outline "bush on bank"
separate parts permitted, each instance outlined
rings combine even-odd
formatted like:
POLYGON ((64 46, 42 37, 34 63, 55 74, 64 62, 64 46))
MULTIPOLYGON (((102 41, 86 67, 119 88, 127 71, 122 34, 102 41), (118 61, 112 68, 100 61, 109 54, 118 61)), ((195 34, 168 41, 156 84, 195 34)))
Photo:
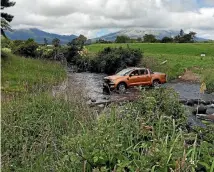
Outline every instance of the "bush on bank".
POLYGON ((12 43, 14 44, 12 50, 13 53, 21 56, 30 57, 34 57, 35 59, 36 55, 36 49, 39 47, 37 43, 32 39, 28 39, 27 41, 19 41, 12 43))
POLYGON ((141 61, 143 56, 141 51, 139 50, 141 49, 121 48, 123 47, 117 48, 112 48, 108 47, 101 51, 97 54, 98 55, 87 53, 89 54, 83 55, 79 54, 73 58, 73 63, 82 71, 88 70, 92 72, 97 72, 101 73, 112 74, 124 68, 132 66, 136 66, 140 64, 140 60, 141 61))

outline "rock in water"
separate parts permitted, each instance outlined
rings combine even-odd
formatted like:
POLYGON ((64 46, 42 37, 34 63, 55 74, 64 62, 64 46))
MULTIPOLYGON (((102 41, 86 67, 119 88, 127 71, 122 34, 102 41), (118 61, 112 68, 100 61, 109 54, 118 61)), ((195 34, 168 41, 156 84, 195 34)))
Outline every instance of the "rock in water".
POLYGON ((91 98, 91 102, 96 102, 96 99, 91 98))
POLYGON ((192 113, 195 115, 198 114, 206 114, 207 109, 208 108, 203 105, 200 105, 195 108, 197 109, 194 109, 192 113))
POLYGON ((214 104, 209 104, 211 105, 207 105, 207 108, 214 108, 214 104))
POLYGON ((212 121, 214 122, 214 114, 212 115, 196 114, 198 115, 196 116, 200 119, 212 121))
POLYGON ((109 98, 111 97, 105 97, 102 99, 107 100, 111 99, 109 98))
POLYGON ((187 101, 186 105, 189 106, 194 106, 194 100, 191 99, 187 101))
POLYGON ((214 108, 207 108, 206 113, 206 114, 210 115, 214 114, 214 108))
POLYGON ((100 104, 99 106, 98 104, 98 107, 103 108, 106 106, 104 104, 100 104))

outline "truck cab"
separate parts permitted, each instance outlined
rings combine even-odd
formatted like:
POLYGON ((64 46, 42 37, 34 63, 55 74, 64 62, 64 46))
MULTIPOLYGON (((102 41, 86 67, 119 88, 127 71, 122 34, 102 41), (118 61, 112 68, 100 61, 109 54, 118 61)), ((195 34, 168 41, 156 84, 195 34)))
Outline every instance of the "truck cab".
POLYGON ((108 87, 111 90, 118 89, 116 90, 123 91, 128 88, 134 86, 148 86, 159 87, 161 83, 162 84, 167 82, 167 78, 166 74, 158 72, 152 72, 151 69, 145 68, 139 68, 133 67, 135 68, 126 68, 119 72, 114 75, 110 76, 104 78, 104 87, 108 87))

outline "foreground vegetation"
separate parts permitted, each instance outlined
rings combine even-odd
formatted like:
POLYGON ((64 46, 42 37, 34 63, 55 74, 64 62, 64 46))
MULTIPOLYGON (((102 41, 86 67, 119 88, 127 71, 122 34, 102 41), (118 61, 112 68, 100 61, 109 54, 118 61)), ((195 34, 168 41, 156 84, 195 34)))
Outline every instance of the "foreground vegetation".
MULTIPOLYGON (((184 171, 213 171, 214 165, 213 153, 214 147, 212 131, 213 127, 200 132, 188 132, 185 126, 185 115, 184 110, 179 104, 175 94, 163 90, 162 92, 154 91, 147 93, 143 92, 140 100, 122 107, 110 107, 109 110, 100 114, 98 118, 95 111, 87 107, 81 97, 74 97, 71 102, 65 102, 64 100, 51 97, 47 94, 41 94, 30 96, 26 96, 22 99, 3 104, 2 115, 2 166, 4 171, 91 171, 108 171, 112 170, 119 171, 167 171, 171 170, 184 171), (169 93, 172 97, 169 99, 169 93)), ((200 131, 201 129, 195 130, 200 131)))
POLYGON ((207 85, 208 90, 213 93, 214 89, 214 75, 210 74, 214 72, 214 44, 201 44, 197 43, 193 44, 162 44, 154 43, 156 44, 136 43, 131 44, 94 44, 87 46, 88 52, 97 52, 101 51, 106 47, 127 47, 139 49, 143 52, 142 66, 145 66, 150 68, 153 70, 167 73, 169 80, 173 79, 178 78, 178 76, 183 74, 186 70, 190 70, 197 74, 201 75, 201 81, 205 81, 207 85), (206 55, 205 57, 201 57, 201 53, 205 53, 206 55), (167 62, 161 65, 161 63, 167 60, 167 62))
POLYGON ((45 76, 51 78, 56 78, 45 81, 47 85, 52 84, 62 79, 65 74, 62 67, 54 63, 48 63, 43 61, 28 59, 24 59, 18 56, 14 56, 8 61, 3 61, 4 68, 2 68, 3 76, 8 76, 8 80, 3 79, 2 84, 5 85, 6 81, 12 81, 15 77, 14 84, 22 87, 21 83, 23 75, 31 79, 32 88, 34 83, 38 86, 32 91, 23 93, 18 99, 14 99, 7 101, 2 100, 2 166, 2 171, 113 171, 202 171, 208 171, 213 172, 214 168, 214 150, 213 125, 206 129, 198 128, 191 130, 186 125, 186 117, 184 109, 179 103, 177 96, 172 90, 152 90, 148 92, 142 91, 142 96, 138 101, 121 106, 111 106, 97 115, 96 109, 89 108, 85 103, 84 97, 79 89, 71 85, 69 90, 74 95, 67 101, 59 98, 55 98, 50 95, 47 86, 45 92, 43 90, 44 83, 38 81, 45 76), (52 68, 45 69, 42 68, 47 65, 52 68), (42 70, 42 74, 37 72, 42 70))

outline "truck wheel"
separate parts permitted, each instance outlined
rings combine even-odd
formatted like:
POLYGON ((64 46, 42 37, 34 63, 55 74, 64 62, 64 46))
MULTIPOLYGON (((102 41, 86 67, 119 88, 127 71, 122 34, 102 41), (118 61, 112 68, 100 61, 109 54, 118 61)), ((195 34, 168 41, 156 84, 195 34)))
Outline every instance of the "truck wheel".
POLYGON ((126 90, 126 84, 124 83, 119 83, 117 87, 117 89, 120 93, 124 93, 126 90))
POLYGON ((152 86, 155 88, 160 88, 160 81, 158 80, 154 80, 152 86))

